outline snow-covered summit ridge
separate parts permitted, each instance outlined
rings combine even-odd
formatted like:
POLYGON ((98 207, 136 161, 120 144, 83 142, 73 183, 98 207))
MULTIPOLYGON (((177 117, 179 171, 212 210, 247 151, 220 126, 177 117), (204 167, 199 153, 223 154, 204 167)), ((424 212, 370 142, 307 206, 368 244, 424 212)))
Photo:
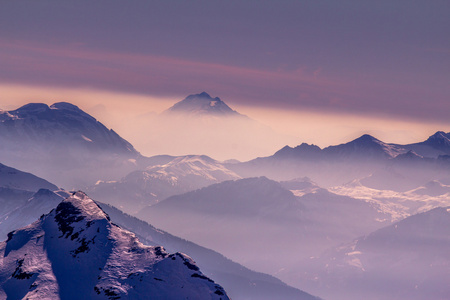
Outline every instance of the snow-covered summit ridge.
POLYGON ((80 191, 72 193, 72 196, 67 198, 60 203, 56 209, 56 212, 62 212, 65 205, 66 207, 70 206, 72 211, 76 214, 81 216, 89 221, 105 219, 110 220, 108 215, 91 199, 84 193, 80 191))
POLYGON ((197 115, 236 116, 241 115, 232 109, 224 102, 218 97, 212 98, 207 92, 203 92, 199 94, 193 94, 188 96, 183 100, 175 104, 166 111, 166 113, 181 113, 193 115, 197 115))
POLYGON ((168 180, 188 176, 195 176, 200 177, 212 182, 216 182, 233 179, 240 179, 241 177, 232 171, 226 168, 221 164, 208 156, 200 155, 189 155, 187 156, 182 156, 178 157, 166 164, 162 165, 153 166, 146 169, 147 172, 159 177, 168 180))
POLYGON ((449 149, 450 147, 450 132, 446 133, 442 131, 438 131, 427 139, 424 143, 432 146, 439 149, 449 149))
POLYGON ((161 247, 145 246, 139 242, 134 234, 111 223, 107 214, 92 200, 82 192, 76 192, 59 204, 55 209, 32 224, 8 234, 8 239, 0 244, 0 298, 23 299, 48 299, 52 298, 71 299, 117 299, 121 298, 134 299, 228 299, 224 290, 210 279, 203 275, 192 259, 181 253, 169 254, 161 247))
POLYGON ((114 153, 135 156, 139 153, 133 148, 134 147, 112 130, 107 128, 93 117, 74 105, 66 102, 58 102, 49 106, 43 103, 29 103, 15 110, 7 111, 0 111, 0 140, 7 140, 3 143, 8 143, 10 147, 18 147, 22 148, 25 143, 32 144, 33 148, 42 147, 46 149, 60 147, 66 143, 70 143, 71 147, 80 147, 84 149, 99 151, 110 151, 114 153))

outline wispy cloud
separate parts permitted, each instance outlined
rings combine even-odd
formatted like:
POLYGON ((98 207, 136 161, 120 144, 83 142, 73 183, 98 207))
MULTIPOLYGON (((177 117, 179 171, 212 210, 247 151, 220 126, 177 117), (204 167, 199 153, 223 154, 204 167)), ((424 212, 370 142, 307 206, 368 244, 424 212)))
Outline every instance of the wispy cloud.
POLYGON ((96 51, 77 44, 62 45, 58 46, 20 41, 15 42, 0 40, 0 53, 1 67, 0 78, 3 82, 41 84, 49 86, 84 87, 161 96, 165 95, 182 97, 190 93, 206 90, 227 100, 232 104, 282 108, 287 109, 353 113, 365 115, 389 115, 393 117, 427 119, 434 118, 447 119, 446 106, 446 90, 440 91, 432 90, 402 82, 359 77, 354 74, 329 74, 322 68, 308 71, 306 67, 293 70, 265 70, 182 59, 174 57, 125 53, 114 51, 96 51), (433 97, 433 105, 424 106, 425 100, 433 97))

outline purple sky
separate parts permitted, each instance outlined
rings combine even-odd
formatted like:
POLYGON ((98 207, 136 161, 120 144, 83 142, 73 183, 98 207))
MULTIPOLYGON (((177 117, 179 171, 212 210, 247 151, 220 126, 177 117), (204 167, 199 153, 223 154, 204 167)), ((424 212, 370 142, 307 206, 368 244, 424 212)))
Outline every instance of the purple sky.
POLYGON ((89 88, 183 99, 188 94, 206 91, 223 99, 231 105, 276 108, 292 110, 379 116, 398 119, 447 122, 450 109, 450 2, 446 0, 419 1, 415 0, 341 1, 306 0, 302 1, 153 1, 144 0, 124 1, 96 0, 58 1, 54 0, 24 1, 2 1, 0 12, 0 82, 53 87, 89 88))

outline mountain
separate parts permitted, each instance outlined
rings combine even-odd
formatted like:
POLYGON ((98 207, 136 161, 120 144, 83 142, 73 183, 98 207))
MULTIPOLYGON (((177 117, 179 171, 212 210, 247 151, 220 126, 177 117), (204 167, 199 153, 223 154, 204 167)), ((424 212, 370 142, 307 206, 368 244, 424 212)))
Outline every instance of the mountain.
POLYGON ((207 92, 203 92, 199 94, 193 94, 188 96, 165 111, 166 114, 178 114, 201 115, 211 115, 224 117, 227 116, 244 116, 233 110, 224 102, 218 97, 212 98, 207 92))
POLYGON ((70 193, 63 190, 56 190, 52 191, 47 189, 41 189, 22 203, 15 209, 4 210, 5 214, 0 217, 0 240, 6 238, 8 233, 14 230, 25 226, 31 223, 43 214, 47 213, 58 205, 61 201, 70 196, 70 193))
POLYGON ((433 135, 431 136, 425 141, 421 144, 427 145, 434 148, 442 151, 448 154, 450 153, 450 132, 446 133, 442 131, 438 131, 433 135))
MULTIPOLYGON (((240 176, 225 168, 221 163, 207 156, 193 155, 174 157, 170 160, 164 160, 161 164, 151 165, 142 171, 135 171, 117 181, 97 182, 95 186, 88 188, 88 193, 101 202, 112 204, 129 213, 135 213, 141 209, 148 205, 154 204, 170 196, 180 194, 223 181, 240 179, 240 176), (123 203, 123 199, 127 199, 127 203, 123 203)), ((158 158, 153 160, 157 163, 161 162, 158 158)))
POLYGON ((330 187, 346 184, 356 179, 370 187, 378 189, 392 189, 400 191, 406 191, 419 186, 431 180, 441 180, 445 181, 450 178, 450 160, 446 159, 449 155, 438 149, 445 149, 447 135, 441 132, 433 136, 425 142, 407 145, 390 144, 386 143, 366 134, 350 142, 328 147, 322 149, 317 146, 304 143, 295 147, 286 146, 277 151, 271 156, 257 158, 246 162, 229 164, 224 165, 242 177, 267 176, 277 180, 283 181, 301 177, 308 177, 321 186, 330 187), (397 177, 402 181, 396 181, 397 177))
MULTIPOLYGON (((177 237, 158 229, 107 204, 101 203, 101 207, 110 217, 113 222, 123 228, 131 231, 137 235, 140 241, 147 245, 157 246, 162 244, 169 252, 182 252, 194 257, 198 265, 207 276, 219 281, 233 299, 264 299, 269 300, 279 297, 286 299, 296 299, 311 300, 316 298, 289 286, 272 276, 252 271, 226 258, 218 253, 177 237)), ((62 200, 70 196, 70 193, 63 191, 51 191, 42 188, 22 206, 8 213, 0 218, 0 239, 7 239, 7 234, 17 228, 25 226, 57 206, 62 200)))
POLYGON ((294 148, 287 146, 276 152, 273 156, 274 158, 291 159, 322 159, 327 160, 331 159, 350 160, 361 159, 365 160, 372 159, 386 159, 395 157, 400 154, 406 152, 401 146, 385 143, 367 134, 366 134, 350 142, 334 146, 330 146, 322 149, 315 145, 309 145, 304 143, 294 148))
MULTIPOLYGON (((311 183, 291 182, 279 183, 264 177, 259 177, 219 183, 198 190, 175 196, 143 209, 136 216, 162 229, 217 251, 255 270, 282 277, 285 269, 290 269, 292 265, 335 245, 379 228, 386 224, 390 224, 390 215, 380 212, 380 207, 364 201, 331 193, 311 183), (283 187, 288 186, 295 189, 290 191, 283 187)), ((282 280, 289 279, 284 276, 282 280)))
POLYGON ((282 158, 286 158, 293 159, 297 158, 302 159, 316 159, 321 158, 322 150, 321 148, 315 145, 310 145, 306 143, 302 143, 302 144, 293 148, 288 146, 286 146, 281 149, 274 154, 273 157, 282 158))
POLYGON ((49 106, 42 103, 31 103, 11 111, 4 111, 0 112, 0 135, 2 139, 8 141, 34 144, 40 146, 45 142, 44 146, 51 150, 57 144, 71 143, 69 149, 72 147, 79 148, 94 152, 109 152, 116 155, 126 155, 132 157, 136 157, 138 153, 133 146, 112 130, 108 129, 94 118, 80 109, 76 106, 65 102, 60 102, 49 106))
MULTIPOLYGON (((165 200, 141 210, 136 216, 145 221, 150 222, 155 226, 176 235, 217 251, 234 260, 258 271, 274 274, 273 261, 261 263, 267 258, 268 253, 277 253, 277 265, 284 264, 286 251, 292 251, 294 247, 280 248, 280 244, 286 243, 292 239, 292 231, 296 227, 300 227, 299 217, 302 211, 303 207, 292 193, 285 189, 277 182, 263 177, 259 178, 250 178, 233 181, 227 181, 209 186, 198 190, 170 197, 165 200), (292 230, 285 230, 291 225, 292 230)), ((299 240, 302 232, 296 234, 299 240)))
POLYGON ((294 137, 276 132, 269 127, 247 116, 242 112, 238 112, 218 97, 213 97, 205 92, 189 95, 166 110, 159 114, 144 114, 130 122, 124 122, 118 125, 118 130, 130 138, 133 144, 137 147, 147 156, 158 155, 162 153, 174 156, 182 156, 196 154, 204 154, 222 161, 230 159, 246 160, 263 155, 269 155, 281 146, 296 141, 294 137))
POLYGON ((84 112, 76 106, 69 103, 61 102, 49 106, 42 103, 31 103, 14 110, 0 112, 0 152, 3 162, 46 178, 59 185, 71 188, 75 185, 84 184, 90 181, 95 182, 103 176, 113 177, 117 173, 123 169, 128 170, 135 168, 136 161, 141 157, 131 144, 122 138, 115 132, 107 128, 93 117, 84 112), (84 176, 73 174, 80 169, 85 169, 84 176))
POLYGON ((335 146, 329 146, 323 150, 325 156, 327 157, 331 156, 340 159, 365 159, 363 160, 372 159, 387 159, 392 158, 402 153, 407 152, 403 148, 397 145, 392 144, 388 144, 381 141, 368 134, 365 134, 360 137, 350 142, 343 144, 335 146))
POLYGON ((450 154, 450 132, 446 133, 442 131, 439 131, 432 135, 426 140, 422 142, 404 145, 405 148, 413 151, 422 156, 427 157, 436 158, 440 155, 450 154))
POLYGON ((56 186, 49 182, 32 174, 9 167, 0 163, 0 216, 22 205, 37 191, 42 188, 46 189, 57 190, 56 186))
POLYGON ((51 183, 44 179, 38 177, 30 173, 24 172, 14 168, 5 165, 0 163, 0 188, 6 188, 15 189, 28 191, 35 192, 42 188, 53 190, 59 189, 55 185, 51 183))
POLYGON ((363 294, 365 299, 410 299, 414 300, 437 299, 446 299, 450 293, 450 287, 448 283, 450 276, 450 236, 448 230, 450 226, 450 207, 438 207, 426 212, 409 217, 399 222, 357 239, 351 243, 329 251, 316 261, 321 267, 320 272, 311 275, 310 287, 323 296, 335 299, 360 299, 363 294))
POLYGON ((106 211, 113 221, 122 227, 134 232, 139 238, 143 242, 148 245, 159 245, 163 244, 168 251, 185 253, 195 258, 197 264, 206 275, 221 283, 231 298, 237 300, 257 299, 262 300, 282 299, 289 300, 318 300, 320 299, 300 290, 287 285, 275 277, 266 274, 253 271, 231 260, 216 252, 170 234, 154 227, 143 221, 122 212, 113 206, 101 203, 101 207, 106 211))
POLYGON ((137 240, 134 234, 111 223, 108 215, 94 202, 81 192, 77 192, 59 204, 57 208, 30 225, 10 233, 7 240, 0 244, 1 263, 0 282, 0 294, 2 298, 18 299, 22 298, 33 299, 53 298, 72 299, 118 299, 124 297, 135 299, 149 298, 156 299, 228 299, 223 288, 207 277, 203 275, 192 259, 181 253, 169 254, 161 247, 145 246, 137 240))
POLYGON ((410 192, 421 195, 437 196, 441 196, 446 194, 450 194, 450 185, 446 185, 436 180, 434 180, 429 182, 423 186, 415 189, 411 191, 410 192))
MULTIPOLYGON (((178 211, 192 212, 200 214, 206 214, 229 215, 233 217, 244 217, 263 216, 268 219, 281 217, 285 218, 284 210, 294 212, 302 209, 295 197, 292 193, 285 189, 278 183, 261 176, 260 178, 248 178, 235 181, 228 181, 214 185, 181 195, 172 196, 157 204, 147 207, 140 212, 137 216, 142 217, 149 212, 158 212, 158 214, 164 211, 169 212, 173 207, 177 207, 178 211), (283 215, 277 216, 281 210, 283 215)), ((152 214, 148 219, 156 217, 152 214)))

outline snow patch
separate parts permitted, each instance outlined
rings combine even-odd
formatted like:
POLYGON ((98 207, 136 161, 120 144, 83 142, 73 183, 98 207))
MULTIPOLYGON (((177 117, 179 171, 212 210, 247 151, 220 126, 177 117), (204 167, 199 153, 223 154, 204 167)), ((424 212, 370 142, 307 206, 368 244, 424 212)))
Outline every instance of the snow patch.
POLYGON ((94 142, 92 140, 87 137, 83 135, 81 135, 81 136, 84 140, 90 142, 94 142))

